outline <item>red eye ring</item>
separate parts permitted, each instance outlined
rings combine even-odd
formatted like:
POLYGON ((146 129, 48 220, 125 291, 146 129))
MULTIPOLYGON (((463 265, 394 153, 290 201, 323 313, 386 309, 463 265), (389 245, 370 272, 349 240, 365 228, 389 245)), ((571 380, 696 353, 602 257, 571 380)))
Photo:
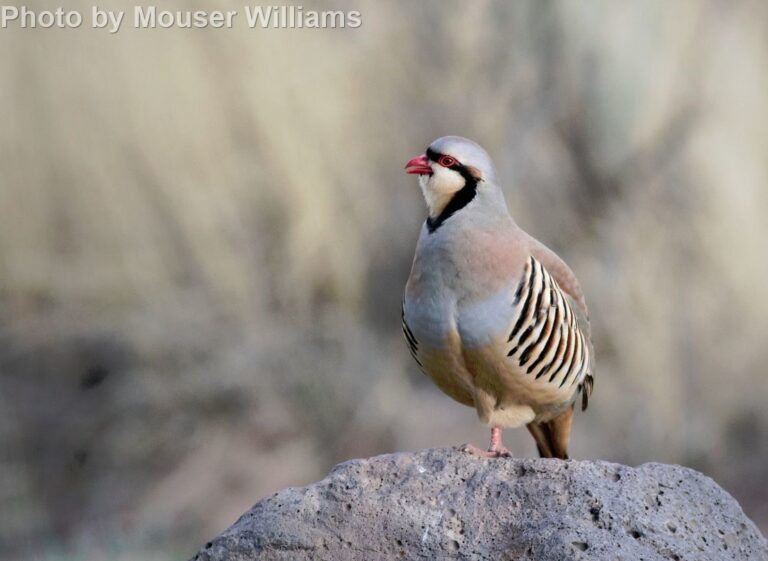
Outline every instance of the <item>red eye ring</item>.
POLYGON ((453 166, 457 163, 456 159, 450 156, 446 156, 444 155, 439 158, 437 163, 440 165, 444 167, 449 168, 453 166))

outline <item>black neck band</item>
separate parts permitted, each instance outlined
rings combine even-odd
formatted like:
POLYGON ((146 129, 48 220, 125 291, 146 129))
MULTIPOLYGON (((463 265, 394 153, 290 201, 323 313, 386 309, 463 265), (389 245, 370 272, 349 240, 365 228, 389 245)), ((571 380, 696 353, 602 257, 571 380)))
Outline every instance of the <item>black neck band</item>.
MULTIPOLYGON (((448 168, 458 172, 465 180, 465 185, 460 190, 456 192, 442 211, 437 217, 433 218, 429 217, 426 222, 427 227, 430 234, 435 232, 443 223, 455 213, 463 208, 473 200, 477 193, 477 184, 478 180, 470 174, 466 167, 457 162, 456 164, 448 168)), ((427 155, 430 160, 437 161, 441 155, 428 148, 427 155)))

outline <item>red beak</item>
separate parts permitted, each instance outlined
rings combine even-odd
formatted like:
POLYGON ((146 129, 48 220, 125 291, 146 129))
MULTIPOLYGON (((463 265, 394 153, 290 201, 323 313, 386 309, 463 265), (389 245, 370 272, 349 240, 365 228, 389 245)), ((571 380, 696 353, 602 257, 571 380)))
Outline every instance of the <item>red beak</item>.
POLYGON ((426 175, 432 174, 433 171, 429 163, 427 156, 423 154, 412 159, 406 164, 405 169, 407 174, 417 174, 421 175, 428 174, 426 175))

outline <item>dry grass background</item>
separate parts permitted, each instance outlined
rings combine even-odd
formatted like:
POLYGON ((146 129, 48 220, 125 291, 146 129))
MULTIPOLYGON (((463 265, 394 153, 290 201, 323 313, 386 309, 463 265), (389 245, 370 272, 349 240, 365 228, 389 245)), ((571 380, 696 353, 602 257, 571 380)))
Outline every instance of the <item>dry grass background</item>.
MULTIPOLYGON (((0 550, 10 559, 181 559, 258 499, 282 487, 311 482, 341 459, 487 438, 472 412, 437 393, 411 363, 399 334, 399 303, 424 209, 414 180, 402 174, 403 163, 439 135, 457 133, 477 139, 495 156, 513 214, 522 225, 561 253, 579 274, 591 305, 599 364, 593 408, 576 420, 573 455, 637 464, 649 461, 678 462, 705 471, 734 494, 765 532, 768 527, 768 300, 762 295, 768 278, 768 95, 768 9, 760 0, 648 2, 378 2, 362 0, 348 4, 364 14, 360 30, 123 31, 113 36, 95 31, 0 31, 0 550)), ((535 454, 525 430, 506 436, 518 454, 535 454)), ((194 8, 225 9, 241 5, 194 3, 194 8)), ((67 6, 87 10, 92 5, 80 0, 67 6)), ((168 0, 163 9, 188 5, 168 0)))

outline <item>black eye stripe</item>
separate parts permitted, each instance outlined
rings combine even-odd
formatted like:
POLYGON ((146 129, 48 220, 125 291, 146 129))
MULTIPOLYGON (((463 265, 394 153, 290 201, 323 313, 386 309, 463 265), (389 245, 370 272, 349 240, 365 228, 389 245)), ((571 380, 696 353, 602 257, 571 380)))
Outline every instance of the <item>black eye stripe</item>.
POLYGON ((455 157, 440 153, 428 148, 426 154, 429 160, 438 163, 441 158, 446 157, 451 158, 454 162, 454 164, 450 166, 446 166, 450 169, 457 171, 464 169, 464 167, 455 157))

